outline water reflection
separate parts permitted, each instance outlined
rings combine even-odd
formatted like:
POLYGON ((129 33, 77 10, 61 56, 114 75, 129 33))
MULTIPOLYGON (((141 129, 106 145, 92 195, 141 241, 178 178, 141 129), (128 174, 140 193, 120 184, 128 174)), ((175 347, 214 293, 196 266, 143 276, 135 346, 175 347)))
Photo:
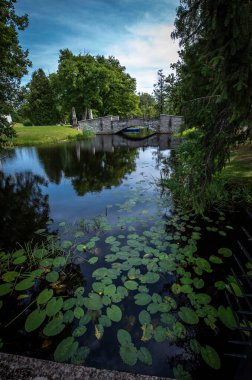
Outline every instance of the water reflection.
POLYGON ((34 231, 40 228, 46 228, 46 223, 49 217, 49 212, 48 195, 44 195, 41 188, 41 185, 46 186, 47 184, 43 178, 30 172, 18 173, 10 175, 6 175, 0 172, 0 208, 1 212, 0 219, 0 247, 14 248, 16 243, 17 242, 21 244, 26 241, 32 239, 34 231))
POLYGON ((95 146, 79 143, 61 146, 47 147, 42 147, 38 148, 38 156, 50 181, 56 184, 60 184, 62 180, 66 178, 71 180, 72 185, 77 195, 82 196, 88 192, 98 192, 105 188, 109 188, 120 185, 127 174, 129 174, 137 168, 135 163, 138 153, 136 149, 116 149, 112 152, 95 149, 95 146))

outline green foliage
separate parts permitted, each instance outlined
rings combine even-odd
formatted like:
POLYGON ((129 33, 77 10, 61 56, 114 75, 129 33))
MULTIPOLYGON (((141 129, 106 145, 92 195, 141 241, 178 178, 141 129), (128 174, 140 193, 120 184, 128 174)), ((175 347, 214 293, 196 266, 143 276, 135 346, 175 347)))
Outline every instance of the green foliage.
POLYGON ((0 55, 1 59, 0 72, 0 146, 5 142, 7 138, 13 137, 16 134, 4 115, 9 115, 13 110, 13 105, 17 98, 21 78, 27 73, 27 67, 31 65, 31 63, 28 59, 28 51, 24 51, 20 46, 18 33, 26 28, 28 24, 28 20, 27 15, 23 16, 16 16, 14 5, 16 1, 12 0, 1 0, 0 25, 1 30, 0 47, 0 55))
POLYGON ((29 91, 28 90, 27 100, 28 106, 27 115, 33 124, 34 125, 55 125, 59 120, 59 116, 56 109, 55 101, 49 80, 42 69, 37 69, 39 70, 33 72, 31 81, 28 85, 29 91))

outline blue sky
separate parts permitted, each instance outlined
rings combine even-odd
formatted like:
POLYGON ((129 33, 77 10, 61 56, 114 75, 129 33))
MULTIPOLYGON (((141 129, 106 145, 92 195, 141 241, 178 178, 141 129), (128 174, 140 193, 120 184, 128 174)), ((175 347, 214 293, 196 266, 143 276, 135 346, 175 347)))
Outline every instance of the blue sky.
MULTIPOLYGON (((20 33, 20 42, 24 49, 28 49, 33 66, 30 73, 41 66, 47 74, 57 71, 57 65, 59 50, 67 47, 76 54, 85 52, 93 55, 102 54, 106 56, 113 55, 120 60, 120 63, 126 67, 128 73, 137 80, 137 90, 151 93, 158 69, 163 69, 166 75, 170 72, 170 64, 177 61, 178 41, 172 41, 170 35, 172 31, 176 12, 176 8, 179 4, 179 0, 17 0, 16 7, 17 14, 21 15, 27 13, 29 17, 29 26, 25 31, 20 33)), ((24 83, 29 80, 29 76, 24 78, 24 83)))

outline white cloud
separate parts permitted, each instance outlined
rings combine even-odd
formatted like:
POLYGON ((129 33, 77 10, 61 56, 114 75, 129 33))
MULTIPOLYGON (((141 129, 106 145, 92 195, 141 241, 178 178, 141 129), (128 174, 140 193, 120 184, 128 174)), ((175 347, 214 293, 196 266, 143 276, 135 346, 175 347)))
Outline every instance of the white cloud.
POLYGON ((156 81, 157 73, 157 69, 163 69, 166 75, 171 72, 170 65, 178 60, 178 53, 179 48, 178 41, 172 40, 170 35, 174 28, 172 26, 164 24, 144 25, 142 24, 128 29, 129 34, 125 40, 108 47, 109 54, 117 57, 120 61, 122 65, 126 66, 128 73, 137 79, 137 90, 151 93, 153 89, 153 85, 156 81))

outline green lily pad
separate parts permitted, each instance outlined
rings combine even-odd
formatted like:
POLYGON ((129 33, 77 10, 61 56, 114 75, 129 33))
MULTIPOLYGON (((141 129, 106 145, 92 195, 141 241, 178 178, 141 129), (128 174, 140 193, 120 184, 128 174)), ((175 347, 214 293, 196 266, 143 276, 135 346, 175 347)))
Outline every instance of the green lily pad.
POLYGON ((99 319, 99 324, 103 326, 104 327, 111 327, 112 323, 110 319, 105 315, 101 315, 101 317, 99 319))
POLYGON ((199 354, 201 349, 201 346, 199 342, 195 339, 191 339, 190 342, 190 346, 193 352, 196 352, 194 353, 199 354))
POLYGON ((184 322, 188 324, 197 324, 199 321, 198 317, 194 310, 190 309, 192 308, 185 307, 181 307, 178 313, 179 316, 183 321, 184 322))
POLYGON ((55 315, 60 311, 63 306, 63 298, 61 297, 58 298, 54 297, 50 299, 46 306, 46 314, 50 317, 51 317, 55 315))
POLYGON ((128 344, 121 345, 120 348, 120 355, 123 361, 128 365, 133 366, 136 364, 138 356, 137 350, 133 344, 131 343, 126 343, 128 344))
POLYGON ((93 264, 97 263, 98 259, 98 257, 93 257, 89 259, 88 262, 88 263, 93 265, 93 264))
POLYGON ((152 356, 149 350, 145 347, 141 347, 139 351, 138 352, 138 359, 142 362, 147 365, 152 365, 152 356))
POLYGON ((44 310, 36 309, 30 313, 26 319, 25 324, 25 328, 26 332, 30 332, 36 330, 37 328, 41 326, 41 325, 44 321, 46 317, 46 311, 44 310))
POLYGON ((79 326, 73 331, 72 336, 75 337, 79 337, 85 334, 87 330, 86 326, 82 325, 80 326, 79 326))
POLYGON ((13 284, 11 283, 6 283, 1 285, 0 286, 0 296, 2 296, 6 295, 11 292, 13 288, 13 284))
POLYGON ((66 257, 62 256, 58 256, 60 257, 56 257, 53 261, 53 266, 57 268, 60 267, 65 266, 66 264, 66 257))
POLYGON ((74 321, 74 314, 72 310, 68 310, 64 313, 63 318, 63 322, 66 323, 70 323, 68 324, 72 323, 73 319, 74 321))
POLYGON ((79 365, 84 364, 84 363, 90 352, 90 351, 89 347, 84 346, 77 349, 77 350, 72 357, 71 362, 72 364, 79 365))
POLYGON ((193 279, 193 284, 195 288, 200 289, 204 287, 204 280, 200 278, 197 278, 197 277, 193 279))
POLYGON ((231 249, 227 248, 220 248, 219 250, 218 248, 218 253, 225 257, 230 257, 232 256, 232 252, 231 249))
POLYGON ((18 283, 17 284, 15 287, 15 290, 19 291, 26 290, 34 286, 35 282, 35 281, 33 277, 29 277, 25 279, 24 279, 18 283))
POLYGON ((192 380, 192 378, 189 372, 185 371, 182 365, 180 364, 178 364, 177 367, 173 368, 174 377, 177 379, 182 380, 192 380))
POLYGON ((88 298, 84 298, 84 304, 88 309, 93 310, 100 310, 103 306, 102 298, 97 294, 95 293, 89 293, 89 297, 88 298))
POLYGON ((210 261, 215 264, 222 264, 223 262, 221 258, 217 256, 213 255, 212 254, 209 258, 210 261))
POLYGON ((132 343, 131 334, 130 336, 129 332, 123 329, 119 329, 117 333, 117 338, 120 344, 123 345, 132 343))
POLYGON ((152 299, 150 295, 146 293, 139 293, 134 296, 135 302, 136 304, 141 306, 146 305, 151 302, 152 299))
POLYGON ((72 308, 73 308, 73 305, 74 307, 76 301, 75 298, 70 298, 66 300, 65 300, 63 304, 63 308, 64 310, 68 310, 72 308))
POLYGON ((13 262, 13 264, 18 265, 20 265, 27 261, 27 256, 19 256, 21 257, 17 257, 13 262))
POLYGON ((212 347, 207 345, 206 347, 201 347, 201 355, 203 359, 206 363, 208 365, 212 368, 217 370, 220 369, 221 365, 221 362, 218 354, 212 347))
POLYGON ((2 276, 2 280, 6 282, 11 282, 17 278, 19 274, 19 272, 15 271, 11 271, 4 273, 2 276))
POLYGON ((44 329, 43 330, 44 335, 49 336, 55 336, 61 333, 65 327, 65 326, 62 319, 53 319, 52 321, 48 322, 44 329))
POLYGON ((84 315, 84 311, 81 307, 77 306, 74 310, 73 313, 74 311, 74 315, 77 319, 81 319, 84 315))
POLYGON ((37 303, 38 305, 47 303, 52 297, 53 295, 53 290, 51 289, 43 289, 45 290, 41 291, 37 298, 37 303))
POLYGON ((78 348, 78 342, 75 341, 73 336, 64 339, 59 343, 54 353, 54 357, 55 361, 60 362, 65 362, 72 358, 75 354, 78 348))
POLYGON ((232 330, 234 330, 238 327, 237 326, 236 320, 231 308, 228 306, 226 309, 222 304, 218 309, 218 316, 222 323, 227 327, 232 330))
POLYGON ((137 282, 130 280, 129 280, 125 282, 124 285, 127 289, 132 290, 136 290, 138 286, 137 282))
POLYGON ((51 283, 52 283, 56 282, 59 278, 59 273, 55 271, 53 271, 49 272, 46 276, 46 280, 51 283))
POLYGON ((150 315, 146 310, 142 310, 139 314, 139 320, 142 325, 144 324, 148 324, 151 323, 151 319, 150 315))
POLYGON ((107 315, 109 319, 115 322, 119 322, 121 320, 122 316, 122 312, 120 308, 116 305, 112 305, 112 306, 107 308, 107 315))
POLYGON ((165 341, 167 337, 167 333, 166 328, 162 327, 163 326, 158 326, 154 331, 154 339, 159 343, 165 341))
POLYGON ((223 290, 227 287, 226 286, 225 282, 221 281, 218 281, 214 283, 214 287, 219 290, 223 290))

